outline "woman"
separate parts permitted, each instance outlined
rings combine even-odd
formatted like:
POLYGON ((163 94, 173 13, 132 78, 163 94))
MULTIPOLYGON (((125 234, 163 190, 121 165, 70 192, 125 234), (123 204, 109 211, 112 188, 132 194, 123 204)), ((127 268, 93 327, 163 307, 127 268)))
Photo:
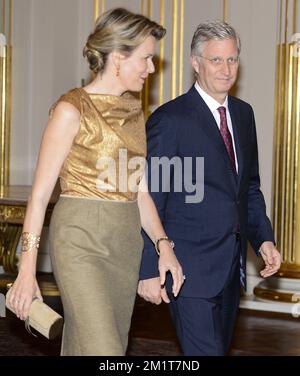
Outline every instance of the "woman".
POLYGON ((155 206, 146 189, 141 189, 141 166, 132 173, 133 165, 142 164, 146 151, 145 133, 141 103, 127 91, 140 92, 147 77, 154 72, 153 59, 156 42, 164 36, 165 30, 158 24, 141 15, 134 14, 124 9, 117 9, 106 12, 97 22, 94 32, 89 36, 84 51, 91 69, 96 75, 94 80, 83 88, 71 90, 60 98, 51 108, 49 121, 43 137, 31 195, 28 202, 22 237, 22 254, 18 276, 11 290, 10 303, 20 318, 26 320, 33 297, 42 298, 35 276, 38 245, 46 207, 58 176, 60 177, 62 193, 52 215, 50 229, 50 244, 53 269, 63 302, 65 322, 61 355, 124 355, 127 347, 128 335, 135 297, 143 243, 140 232, 141 225, 160 250, 159 267, 162 284, 167 270, 172 273, 174 282, 173 291, 176 297, 183 282, 182 270, 173 252, 172 242, 168 240, 160 222, 155 206), (129 160, 124 165, 124 157, 129 160))

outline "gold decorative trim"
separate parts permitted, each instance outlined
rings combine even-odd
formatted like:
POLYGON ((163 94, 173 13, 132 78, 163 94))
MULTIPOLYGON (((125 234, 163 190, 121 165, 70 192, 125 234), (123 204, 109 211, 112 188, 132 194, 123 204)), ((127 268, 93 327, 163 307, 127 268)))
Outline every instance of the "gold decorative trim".
POLYGON ((6 22, 5 23, 6 19, 5 21, 6 16, 5 1, 6 0, 2 0, 2 28, 1 32, 4 34, 5 34, 6 22))
POLYGON ((279 4, 280 10, 279 18, 280 16, 279 21, 279 43, 281 47, 282 43, 282 29, 283 13, 283 0, 280 0, 280 6, 279 4))
POLYGON ((293 233, 294 251, 297 265, 300 265, 300 250, 299 252, 300 236, 299 226, 300 220, 300 191, 299 187, 300 181, 300 131, 300 72, 300 51, 298 48, 297 67, 297 72, 295 76, 296 80, 295 85, 297 89, 295 97, 295 110, 296 116, 295 120, 296 126, 296 134, 295 138, 296 142, 295 168, 295 190, 294 203, 295 213, 293 227, 298 229, 293 233), (298 245, 298 250, 296 250, 296 245, 298 245))
POLYGON ((285 0, 285 28, 284 41, 285 45, 288 41, 288 31, 289 21, 288 17, 289 13, 288 11, 289 5, 289 0, 285 0))
POLYGON ((12 69, 12 48, 9 43, 7 46, 7 76, 6 85, 7 83, 6 92, 6 128, 5 143, 6 143, 5 147, 6 151, 5 168, 6 174, 4 182, 5 186, 10 184, 10 157, 11 135, 11 97, 12 91, 11 93, 12 81, 11 83, 12 77, 11 73, 12 69))
POLYGON ((7 184, 5 184, 6 176, 5 166, 6 154, 6 144, 5 140, 6 126, 6 110, 5 112, 6 106, 6 52, 7 50, 5 45, 3 47, 0 59, 1 64, 0 68, 1 98, 0 116, 1 124, 1 135, 0 133, 1 141, 1 155, 0 174, 1 172, 0 179, 0 185, 3 186, 7 184))
POLYGON ((0 41, 0 152, 1 156, 0 167, 0 194, 3 192, 4 186, 9 184, 10 166, 10 148, 11 126, 11 62, 12 50, 10 44, 11 40, 12 14, 12 0, 5 1, 3 0, 1 8, 2 12, 1 20, 2 24, 1 31, 2 33, 0 41))
POLYGON ((293 0, 293 22, 292 31, 294 35, 297 31, 297 1, 295 0, 293 0))
POLYGON ((94 0, 94 20, 96 21, 100 14, 99 11, 99 0, 94 0))
POLYGON ((147 13, 148 17, 151 17, 152 13, 152 0, 148 0, 147 13))
POLYGON ((173 22, 172 33, 173 31, 172 40, 172 72, 171 93, 171 99, 174 99, 177 95, 177 50, 178 30, 178 2, 177 0, 173 0, 173 22))
MULTIPOLYGON (((277 274, 278 277, 285 278, 300 279, 300 271, 298 270, 284 270, 280 269, 280 270, 277 274)), ((287 267, 291 268, 289 267, 293 264, 291 264, 287 267)))
POLYGON ((0 205, 0 265, 2 265, 5 271, 11 273, 16 273, 17 267, 18 257, 16 256, 16 252, 22 229, 22 223, 23 223, 26 211, 26 207, 18 206, 4 205, 0 205))
POLYGON ((289 303, 295 303, 300 302, 300 296, 296 296, 298 295, 296 294, 285 292, 278 291, 270 289, 265 289, 258 287, 254 287, 254 292, 255 296, 259 297, 259 298, 273 301, 277 301, 289 303))
POLYGON ((283 66, 283 54, 282 31, 283 9, 283 0, 280 0, 279 9, 279 31, 278 35, 279 45, 276 52, 277 56, 276 62, 276 76, 275 91, 276 95, 274 112, 275 114, 275 125, 273 143, 274 156, 273 171, 273 185, 272 216, 273 227, 275 236, 280 245, 281 243, 281 233, 280 229, 281 217, 281 206, 277 204, 280 200, 280 194, 281 190, 279 188, 280 164, 280 160, 282 148, 282 144, 283 143, 279 142, 280 138, 280 129, 278 125, 280 123, 282 114, 281 107, 281 95, 282 89, 281 84, 283 80, 282 76, 283 72, 282 64, 283 66))
POLYGON ((279 134, 278 135, 279 152, 278 180, 278 209, 279 213, 278 218, 278 231, 277 236, 278 246, 280 243, 280 248, 282 252, 283 259, 285 259, 287 254, 283 246, 284 238, 284 211, 282 203, 284 199, 284 178, 282 178, 285 172, 283 163, 284 159, 284 133, 285 111, 286 106, 285 101, 284 95, 285 91, 286 79, 285 71, 286 61, 285 57, 286 55, 286 44, 281 44, 280 50, 282 55, 281 58, 281 76, 280 89, 278 94, 279 106, 279 111, 278 126, 277 124, 279 134))
POLYGON ((181 0, 180 7, 180 49, 179 47, 180 54, 179 73, 179 94, 180 96, 183 92, 183 68, 184 48, 184 20, 185 12, 184 14, 185 8, 185 0, 181 0))
MULTIPOLYGON (((297 73, 297 66, 293 55, 294 51, 294 46, 295 45, 291 44, 290 49, 291 73, 291 81, 295 80, 291 87, 291 140, 292 156, 291 175, 292 177, 290 187, 291 202, 290 205, 290 226, 289 230, 290 242, 291 262, 294 263, 300 262, 300 253, 297 261, 297 251, 296 247, 295 238, 297 232, 297 228, 296 215, 297 208, 298 174, 297 168, 298 166, 298 157, 299 151, 298 149, 299 145, 297 136, 299 133, 300 121, 297 125, 297 114, 299 110, 300 101, 297 105, 296 99, 298 95, 300 88, 295 85, 297 81, 297 76, 300 71, 297 73)), ((300 264, 299 269, 300 271, 300 264)))
MULTIPOLYGON (((278 249, 282 252, 283 263, 277 275, 279 277, 300 279, 300 193, 299 189, 300 179, 300 76, 300 52, 296 53, 295 42, 289 43, 288 38, 295 26, 295 1, 291 2, 280 0, 280 8, 279 31, 278 35, 279 43, 276 60, 276 86, 275 109, 273 185, 273 225, 278 249)), ((292 294, 284 293, 280 291, 256 288, 255 295, 268 299, 275 300, 289 301, 292 294)))
POLYGON ((9 47, 11 45, 12 37, 12 0, 9 0, 9 19, 8 36, 8 43, 9 47))
MULTIPOLYGON (((272 206, 272 218, 273 228, 275 236, 278 232, 277 220, 278 216, 278 206, 277 195, 274 193, 278 191, 278 158, 279 152, 277 139, 278 141, 279 131, 277 125, 276 127, 279 112, 278 109, 278 98, 276 98, 274 108, 274 117, 275 123, 274 132, 273 145, 274 155, 272 176, 273 178, 273 183, 272 206)), ((276 72, 275 76, 279 78, 280 72, 280 52, 277 48, 276 55, 276 72)), ((279 93, 279 81, 281 80, 276 80, 275 85, 275 93, 279 93)))
POLYGON ((9 220, 10 223, 21 223, 23 222, 19 222, 24 220, 26 211, 26 207, 19 206, 1 205, 0 206, 0 223, 6 222, 9 220))
POLYGON ((100 4, 100 0, 94 0, 94 20, 96 21, 100 15, 104 13, 105 9, 105 0, 101 0, 101 6, 100 4), (100 10, 101 8, 101 12, 100 14, 100 10))
POLYGON ((285 163, 286 171, 286 176, 284 180, 285 186, 285 200, 284 205, 286 209, 285 211, 287 215, 285 215, 284 224, 285 241, 284 242, 284 249, 287 250, 289 261, 293 262, 292 256, 290 252, 290 223, 291 219, 290 215, 291 191, 290 193, 291 181, 291 168, 292 164, 291 155, 292 151, 291 144, 291 136, 292 126, 291 122, 292 106, 292 102, 291 98, 292 92, 292 80, 291 82, 292 74, 292 69, 290 57, 290 49, 288 49, 288 73, 286 105, 286 111, 285 132, 286 130, 285 139, 285 157, 286 165, 285 163))
MULTIPOLYGON (((159 70, 159 105, 162 105, 164 100, 163 94, 164 74, 163 70, 164 66, 164 58, 165 48, 164 37, 160 42, 160 50, 159 67, 158 72, 159 70)), ((160 3, 160 23, 163 27, 165 24, 165 0, 161 0, 160 3)))
POLYGON ((223 0, 223 21, 226 22, 228 21, 228 2, 227 0, 223 0))
MULTIPOLYGON (((144 14, 144 4, 145 6, 144 0, 141 0, 140 11, 143 16, 144 14)), ((143 89, 139 94, 139 98, 142 102, 142 106, 143 105, 144 89, 143 87, 143 89)), ((143 109, 144 111, 144 106, 143 109)))
POLYGON ((20 225, 0 224, 0 264, 2 265, 5 272, 16 273, 17 269, 18 257, 16 256, 16 252, 20 237, 21 236, 22 228, 20 225))
MULTIPOLYGON (((148 118, 149 114, 149 77, 146 80, 144 88, 144 113, 146 118, 148 118)), ((151 18, 152 10, 152 2, 153 1, 149 0, 147 2, 147 17, 151 18)))
POLYGON ((144 14, 144 12, 145 0, 141 0, 141 14, 145 15, 144 14))

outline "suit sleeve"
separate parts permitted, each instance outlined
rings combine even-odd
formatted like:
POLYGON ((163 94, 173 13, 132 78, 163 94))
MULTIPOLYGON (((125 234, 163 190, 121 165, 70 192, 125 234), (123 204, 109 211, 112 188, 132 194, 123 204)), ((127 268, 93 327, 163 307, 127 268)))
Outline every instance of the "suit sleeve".
POLYGON ((248 196, 248 221, 247 236, 254 250, 257 255, 261 244, 265 241, 271 241, 275 243, 272 227, 269 219, 266 214, 266 207, 264 198, 260 188, 260 180, 259 171, 258 152, 256 131, 254 115, 252 109, 252 150, 253 154, 249 187, 248 196))
MULTIPOLYGON (((162 169, 157 167, 158 165, 158 158, 160 159, 166 156, 169 160, 176 155, 176 150, 177 146, 176 137, 175 124, 169 114, 157 109, 157 111, 151 115, 146 124, 147 140, 147 179, 149 192, 156 206, 160 219, 164 225, 165 211, 168 199, 168 192, 164 189, 165 179, 162 179, 162 169)), ((151 240, 143 230, 142 234, 144 241, 144 247, 142 257, 140 272, 140 280, 152 278, 159 276, 158 265, 158 257, 156 253, 154 245, 151 240)), ((171 170, 170 177, 171 181, 173 178, 173 174, 171 170)), ((173 184, 170 180, 169 185, 173 184)))

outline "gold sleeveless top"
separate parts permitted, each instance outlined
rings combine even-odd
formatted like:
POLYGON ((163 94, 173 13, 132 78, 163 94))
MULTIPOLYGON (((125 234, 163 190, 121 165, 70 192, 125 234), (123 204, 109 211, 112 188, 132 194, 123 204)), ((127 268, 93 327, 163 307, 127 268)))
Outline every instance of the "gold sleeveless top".
POLYGON ((61 100, 70 103, 77 108, 80 113, 80 128, 73 141, 72 146, 60 172, 60 182, 62 194, 81 197, 99 198, 108 200, 127 201, 132 201, 137 199, 138 186, 143 174, 146 152, 146 140, 144 119, 140 101, 128 93, 118 96, 102 94, 89 94, 83 89, 76 88, 63 95, 50 109, 50 118, 56 106, 61 100))

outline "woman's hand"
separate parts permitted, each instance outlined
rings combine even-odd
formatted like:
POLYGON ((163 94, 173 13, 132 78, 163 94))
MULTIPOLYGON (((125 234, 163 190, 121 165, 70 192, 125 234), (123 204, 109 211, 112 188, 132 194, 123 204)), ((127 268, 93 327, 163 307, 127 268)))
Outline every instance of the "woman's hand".
POLYGON ((35 297, 42 301, 43 299, 35 276, 31 274, 25 274, 19 273, 17 278, 10 289, 8 294, 9 304, 15 312, 18 318, 25 321, 29 314, 30 307, 32 302, 35 297))
MULTIPOLYGON (((180 264, 178 261, 173 249, 168 241, 161 241, 159 246, 160 252, 158 267, 160 275, 160 283, 162 287, 165 283, 166 278, 166 274, 169 270, 173 278, 173 282, 172 291, 174 296, 177 296, 184 282, 185 278, 180 264)), ((166 294, 165 298, 169 300, 166 294)), ((164 299, 162 299, 166 302, 170 302, 164 299)))

